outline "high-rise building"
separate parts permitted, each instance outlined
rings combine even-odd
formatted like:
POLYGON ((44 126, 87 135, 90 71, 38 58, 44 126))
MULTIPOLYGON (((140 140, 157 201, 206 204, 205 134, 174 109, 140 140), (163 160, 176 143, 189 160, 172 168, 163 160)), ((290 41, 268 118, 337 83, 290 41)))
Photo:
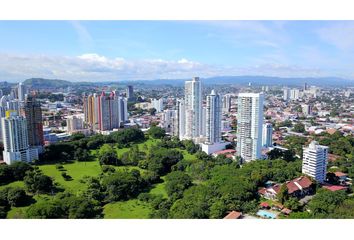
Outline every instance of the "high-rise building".
POLYGON ((229 94, 225 94, 227 95, 223 95, 222 100, 222 111, 225 113, 229 113, 231 108, 231 95, 229 94))
POLYGON ((128 101, 133 101, 135 100, 133 87, 134 86, 128 85, 126 89, 126 96, 128 101))
POLYGON ((300 93, 299 89, 291 89, 290 92, 290 98, 291 100, 295 100, 299 99, 300 95, 300 93))
POLYGON ((161 127, 169 134, 173 134, 174 128, 175 120, 177 113, 177 111, 176 110, 166 109, 168 110, 164 110, 162 115, 160 123, 160 127, 161 127))
POLYGON ((66 120, 67 124, 67 131, 70 133, 77 132, 75 131, 82 130, 84 127, 84 123, 83 118, 75 115, 71 115, 73 116, 68 116, 66 120))
POLYGON ((328 147, 326 146, 319 145, 316 141, 312 141, 309 145, 308 147, 304 147, 303 150, 303 154, 302 173, 303 173, 311 177, 320 183, 323 183, 326 177, 326 173, 328 158, 328 147))
POLYGON ((115 90, 108 95, 102 91, 101 95, 93 94, 88 95, 83 97, 84 107, 84 116, 85 122, 90 129, 95 130, 99 130, 101 131, 112 130, 115 128, 119 128, 123 126, 124 122, 126 122, 128 118, 127 102, 126 98, 121 98, 115 90))
POLYGON ((271 147, 272 145, 272 134, 273 130, 272 125, 271 123, 264 123, 263 126, 262 141, 262 145, 265 147, 271 147))
POLYGON ((284 89, 283 90, 283 99, 284 101, 288 101, 290 98, 290 89, 286 88, 284 89))
POLYGON ((242 161, 248 162, 252 160, 261 159, 262 136, 263 116, 263 107, 264 95, 261 93, 240 93, 238 97, 238 104, 237 127, 237 154, 241 157, 242 161))
POLYGON ((163 98, 159 98, 161 99, 152 99, 151 104, 152 102, 152 107, 155 108, 157 113, 159 113, 163 111, 164 107, 164 103, 163 98))
POLYGON ((175 127, 174 131, 174 135, 177 136, 178 136, 179 139, 183 139, 185 132, 185 111, 184 99, 178 99, 177 102, 176 106, 177 114, 175 127))
POLYGON ((185 97, 184 101, 185 115, 185 130, 184 134, 183 139, 192 139, 199 138, 201 134, 202 102, 202 89, 201 82, 198 77, 194 77, 191 81, 185 81, 185 97))
POLYGON ((20 101, 24 101, 25 99, 25 95, 27 94, 26 87, 26 86, 22 84, 24 83, 19 83, 18 86, 18 100, 20 101))
POLYGON ((8 164, 11 164, 16 161, 22 161, 29 162, 38 159, 38 148, 30 148, 28 140, 27 123, 26 119, 22 116, 18 116, 17 112, 11 111, 6 111, 6 117, 1 118, 2 132, 2 137, 4 146, 3 157, 4 161, 8 164))
POLYGON ((304 91, 308 90, 308 86, 307 83, 304 83, 304 90, 303 88, 304 91))
POLYGON ((219 143, 221 140, 221 102, 220 95, 216 94, 214 90, 212 90, 210 94, 206 96, 206 135, 205 133, 206 139, 206 143, 211 144, 215 143, 219 143))
POLYGON ((207 115, 206 116, 207 112, 207 108, 208 107, 204 106, 202 108, 201 120, 200 135, 204 137, 206 136, 206 123, 207 125, 206 121, 207 115))
POLYGON ((300 107, 302 107, 302 113, 306 116, 310 115, 312 114, 312 110, 311 105, 307 104, 304 104, 300 107))
POLYGON ((42 151, 44 142, 43 129, 42 112, 40 102, 35 100, 35 98, 31 96, 32 97, 27 97, 24 106, 21 110, 22 111, 22 115, 26 118, 27 125, 28 139, 28 143, 31 148, 38 148, 39 153, 43 152, 42 151))

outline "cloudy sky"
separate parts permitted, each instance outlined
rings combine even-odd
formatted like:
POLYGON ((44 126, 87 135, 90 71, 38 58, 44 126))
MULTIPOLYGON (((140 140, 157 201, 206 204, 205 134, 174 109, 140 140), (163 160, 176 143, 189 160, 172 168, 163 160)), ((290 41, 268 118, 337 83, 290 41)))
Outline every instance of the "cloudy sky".
POLYGON ((76 81, 99 81, 189 78, 193 76, 207 77, 224 75, 260 75, 290 77, 300 77, 333 76, 354 79, 354 21, 0 21, 0 81, 20 81, 33 77, 55 78, 76 81))

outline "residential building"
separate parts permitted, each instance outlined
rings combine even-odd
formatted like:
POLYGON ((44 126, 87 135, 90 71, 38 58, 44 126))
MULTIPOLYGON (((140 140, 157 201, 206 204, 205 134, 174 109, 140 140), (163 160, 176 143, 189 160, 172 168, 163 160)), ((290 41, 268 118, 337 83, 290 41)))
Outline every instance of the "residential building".
POLYGON ((37 148, 39 153, 41 153, 42 152, 44 143, 43 128, 42 113, 41 106, 40 102, 36 100, 34 96, 29 96, 26 100, 24 106, 21 111, 22 111, 22 115, 26 118, 27 125, 28 139, 28 143, 31 148, 37 148))
POLYGON ((265 147, 271 147, 272 145, 272 139, 273 127, 271 123, 267 123, 263 124, 262 142, 262 146, 265 147))
POLYGON ((16 161, 22 161, 29 162, 38 159, 38 148, 30 148, 28 140, 27 121, 23 116, 19 116, 15 111, 6 111, 6 117, 1 118, 2 132, 2 137, 4 146, 3 157, 5 163, 10 164, 14 163, 16 161))
MULTIPOLYGON (((184 125, 185 131, 183 136, 182 134, 182 139, 195 139, 201 137, 202 107, 202 89, 201 82, 198 77, 194 77, 191 81, 185 81, 185 93, 184 106, 185 118, 184 125)), ((181 131, 180 134, 181 136, 181 131)))
POLYGON ((155 108, 157 113, 159 113, 163 111, 164 109, 164 103, 163 98, 159 98, 161 99, 152 99, 151 104, 152 102, 152 107, 155 108))
POLYGON ((304 147, 303 150, 303 154, 302 173, 303 173, 311 177, 320 183, 323 183, 326 178, 326 173, 328 158, 328 149, 330 149, 326 146, 320 145, 315 141, 312 141, 309 145, 308 147, 304 147))
POLYGON ((72 133, 79 131, 77 130, 82 130, 84 127, 84 121, 82 117, 75 115, 71 115, 73 116, 68 116, 66 120, 67 124, 67 132, 72 133))
POLYGON ((128 85, 126 89, 126 96, 128 101, 133 101, 135 100, 133 87, 134 86, 128 85))
POLYGON ((306 116, 308 116, 312 114, 312 109, 311 105, 307 104, 304 104, 300 107, 302 107, 302 113, 306 116))
POLYGON ((27 89, 25 85, 23 83, 19 83, 18 86, 18 100, 21 101, 25 101, 25 97, 27 93, 27 89))
POLYGON ((261 93, 240 93, 238 97, 238 104, 237 127, 237 155, 241 157, 242 160, 247 162, 261 158, 262 137, 263 115, 263 107, 264 95, 261 93))

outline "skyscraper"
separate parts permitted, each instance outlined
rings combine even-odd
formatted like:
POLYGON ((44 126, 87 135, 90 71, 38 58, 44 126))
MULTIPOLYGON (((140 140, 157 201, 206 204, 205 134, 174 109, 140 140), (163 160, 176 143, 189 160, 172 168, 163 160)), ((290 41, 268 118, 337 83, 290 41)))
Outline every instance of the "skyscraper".
POLYGON ((128 85, 126 91, 126 96, 128 101, 133 101, 135 100, 134 96, 134 92, 133 87, 134 86, 128 85))
POLYGON ((87 126, 93 130, 99 130, 101 131, 112 130, 115 128, 119 128, 128 120, 127 101, 125 98, 120 97, 115 90, 108 95, 102 91, 101 95, 93 94, 88 95, 83 97, 84 107, 84 118, 87 126))
POLYGON ((263 125, 262 142, 262 146, 267 147, 271 147, 272 145, 272 131, 273 133, 272 124, 270 123, 264 123, 263 125))
POLYGON ((164 103, 163 98, 159 98, 161 99, 152 99, 151 104, 152 102, 152 107, 155 108, 157 113, 159 113, 163 111, 164 107, 164 103))
POLYGON ((4 146, 3 157, 4 161, 8 164, 11 164, 16 161, 24 161, 29 162, 38 159, 38 149, 29 147, 27 127, 27 123, 26 119, 22 116, 18 116, 17 112, 11 111, 6 111, 6 117, 1 118, 1 123, 3 131, 2 132, 2 137, 4 146))
POLYGON ((326 176, 326 172, 328 159, 328 147, 326 146, 319 145, 316 141, 312 141, 309 145, 308 147, 304 147, 303 150, 303 154, 302 173, 303 173, 313 178, 320 183, 321 183, 325 180, 326 176))
POLYGON ((300 93, 299 89, 291 89, 290 92, 290 98, 291 100, 295 100, 299 99, 300 95, 300 93))
POLYGON ((312 113, 312 109, 311 105, 307 104, 304 104, 300 107, 302 107, 302 113, 306 116, 311 115, 312 113))
POLYGON ((38 148, 39 153, 41 153, 44 142, 43 129, 42 112, 40 102, 36 101, 37 100, 33 97, 27 97, 23 109, 22 108, 23 112, 22 114, 26 119, 27 125, 28 139, 28 143, 31 148, 38 148))
POLYGON ((288 101, 290 98, 290 89, 286 88, 284 89, 283 90, 283 100, 288 101))
POLYGON ((212 90, 210 94, 206 96, 206 143, 211 144, 220 142, 221 138, 221 102, 220 95, 216 94, 214 90, 212 90))
POLYGON ((222 99, 222 110, 224 113, 228 113, 230 111, 231 107, 231 95, 229 94, 227 94, 223 96, 222 99))
POLYGON ((261 158, 262 135, 263 115, 263 103, 264 95, 261 93, 240 93, 238 97, 238 104, 237 127, 237 152, 238 156, 240 156, 242 160, 247 162, 261 158))
POLYGON ((202 106, 202 88, 201 83, 199 77, 195 77, 190 81, 185 81, 185 97, 184 101, 185 113, 185 133, 183 137, 185 139, 192 139, 199 138, 201 134, 201 128, 202 106))
POLYGON ((18 97, 19 101, 23 101, 25 100, 25 96, 27 92, 26 91, 26 87, 27 86, 23 85, 23 83, 19 83, 18 86, 18 97))

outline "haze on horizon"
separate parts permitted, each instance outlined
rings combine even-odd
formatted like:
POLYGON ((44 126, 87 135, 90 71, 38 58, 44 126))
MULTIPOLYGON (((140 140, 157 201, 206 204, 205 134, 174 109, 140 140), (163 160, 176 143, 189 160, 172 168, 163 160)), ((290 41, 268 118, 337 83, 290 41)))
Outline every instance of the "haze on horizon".
POLYGON ((196 76, 206 77, 221 76, 255 75, 285 77, 338 77, 354 79, 354 21, 0 21, 0 81, 22 81, 29 78, 36 77, 82 81, 148 80, 153 79, 178 79, 196 76))

